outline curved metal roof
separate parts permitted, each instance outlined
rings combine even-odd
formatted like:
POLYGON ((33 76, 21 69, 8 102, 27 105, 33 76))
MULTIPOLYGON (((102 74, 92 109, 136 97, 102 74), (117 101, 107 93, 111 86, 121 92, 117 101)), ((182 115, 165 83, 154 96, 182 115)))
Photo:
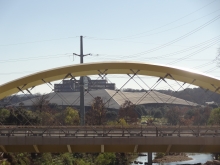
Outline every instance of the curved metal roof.
POLYGON ((63 79, 66 77, 71 77, 70 74, 75 77, 82 76, 91 75, 95 75, 100 74, 100 72, 108 74, 134 74, 135 71, 139 75, 145 75, 149 76, 162 77, 170 79, 173 79, 198 86, 215 92, 220 93, 220 79, 215 78, 204 74, 198 73, 191 71, 173 67, 161 65, 147 63, 131 62, 118 62, 112 61, 110 62, 86 63, 82 64, 66 66, 43 71, 32 74, 12 81, 4 84, 0 86, 0 99, 15 93, 19 92, 19 88, 23 90, 39 85, 43 84, 46 82, 51 82, 57 80, 63 79))
MULTIPOLYGON (((89 106, 90 107, 94 99, 94 97, 101 97, 106 103, 105 108, 119 109, 122 104, 127 100, 131 101, 132 103, 136 105, 153 104, 166 104, 175 105, 194 106, 198 106, 198 104, 185 100, 175 97, 168 95, 155 91, 149 91, 146 96, 146 92, 124 92, 120 91, 116 93, 116 90, 100 89, 99 90, 95 90, 88 92, 91 94, 85 94, 84 97, 85 106, 89 106), (126 99, 125 97, 121 96, 126 96, 126 99)), ((59 105, 70 106, 68 105, 80 106, 80 102, 79 98, 80 94, 79 92, 59 92, 59 96, 54 92, 47 95, 48 96, 47 101, 48 99, 50 103, 55 103, 55 104, 59 105)), ((23 106, 31 106, 35 103, 36 103, 39 98, 35 98, 31 99, 23 101, 22 100, 23 106)), ((18 106, 19 106, 20 102, 13 105, 18 106)))

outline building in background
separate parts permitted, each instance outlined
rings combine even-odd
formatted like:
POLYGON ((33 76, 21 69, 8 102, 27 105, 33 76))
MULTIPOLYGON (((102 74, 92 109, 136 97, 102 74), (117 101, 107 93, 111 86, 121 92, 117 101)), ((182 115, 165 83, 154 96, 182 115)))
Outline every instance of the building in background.
MULTIPOLYGON (((119 110, 121 106, 121 105, 125 103, 125 101, 131 101, 133 104, 138 105, 143 105, 149 108, 150 109, 153 107, 159 108, 158 107, 170 105, 177 106, 193 106, 191 107, 200 106, 196 103, 192 102, 172 96, 168 95, 152 90, 153 91, 143 92, 127 92, 119 91, 104 89, 101 89, 97 90, 93 90, 89 92, 91 94, 86 94, 84 98, 84 103, 88 110, 91 106, 91 102, 92 103, 95 97, 101 97, 107 109, 115 110, 119 110)), ((81 108, 80 107, 80 102, 79 100, 80 92, 63 92, 59 94, 53 92, 48 94, 47 93, 47 98, 46 100, 51 104, 55 104, 59 106, 66 107, 73 106, 77 109, 81 108)), ((23 106, 32 108, 33 107, 33 103, 37 102, 40 98, 41 96, 35 98, 23 101, 22 100, 23 106)), ((19 106, 21 102, 17 102, 17 103, 12 106, 19 106)))
MULTIPOLYGON (((80 80, 64 80, 63 79, 62 84, 54 84, 54 92, 79 92, 80 90, 80 80)), ((115 83, 108 83, 107 80, 104 79, 100 80, 90 80, 92 79, 88 77, 84 77, 87 78, 88 85, 87 86, 88 90, 90 91, 94 90, 103 89, 115 90, 115 83)), ((84 81, 85 83, 85 80, 84 81)))

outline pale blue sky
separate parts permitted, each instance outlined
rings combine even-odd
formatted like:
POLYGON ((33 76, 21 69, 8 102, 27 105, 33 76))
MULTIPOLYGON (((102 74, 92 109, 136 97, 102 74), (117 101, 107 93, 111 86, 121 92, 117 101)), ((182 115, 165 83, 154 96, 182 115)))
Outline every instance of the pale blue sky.
POLYGON ((84 62, 90 62, 116 60, 121 60, 138 61, 170 65, 191 69, 195 66, 198 71, 220 78, 220 70, 214 61, 217 54, 217 50, 220 46, 220 0, 213 0, 134 0, 116 0, 107 1, 99 0, 90 1, 83 0, 79 1, 75 0, 47 0, 10 0, 10 1, 0 0, 0 64, 1 68, 0 73, 0 85, 12 80, 38 71, 67 65, 80 63, 78 56, 73 60, 72 53, 79 53, 79 35, 85 36, 84 41, 84 53, 93 53, 92 57, 85 57, 84 62), (204 42, 213 39, 212 41, 204 43, 204 42), (204 44, 197 46, 200 42, 204 44), (94 55, 99 53, 99 57, 94 55), (183 53, 175 53, 180 51, 183 53))

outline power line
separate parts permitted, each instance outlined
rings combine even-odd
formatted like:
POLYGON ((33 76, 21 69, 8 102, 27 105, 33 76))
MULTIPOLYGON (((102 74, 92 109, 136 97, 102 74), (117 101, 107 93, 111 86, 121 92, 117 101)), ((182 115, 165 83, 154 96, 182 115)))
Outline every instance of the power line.
POLYGON ((158 29, 160 29, 176 22, 178 22, 178 21, 183 19, 193 14, 206 7, 215 2, 217 0, 214 0, 209 3, 194 11, 186 15, 171 22, 166 24, 150 30, 137 34, 124 37, 109 39, 103 39, 106 40, 114 40, 121 39, 126 38, 124 39, 131 37, 144 34, 148 32, 154 31, 158 29))
POLYGON ((140 58, 141 55, 144 55, 158 50, 170 45, 183 39, 193 34, 207 26, 220 18, 220 15, 219 15, 215 17, 209 21, 193 30, 189 32, 184 35, 177 38, 171 41, 157 47, 149 50, 147 51, 145 51, 138 53, 127 56, 123 56, 122 58, 127 58, 131 56, 133 56, 137 57, 137 54, 140 58))
POLYGON ((201 52, 202 51, 203 51, 208 48, 220 42, 220 39, 216 41, 198 50, 190 54, 180 58, 169 63, 167 64, 173 64, 181 61, 186 59, 187 58, 194 56, 196 54, 201 52))
POLYGON ((192 68, 192 69, 196 69, 208 66, 208 65, 213 64, 213 60, 212 60, 208 62, 197 66, 192 68))
POLYGON ((1 46, 8 46, 21 45, 26 44, 37 43, 44 42, 53 41, 60 40, 69 39, 78 38, 78 36, 74 36, 76 37, 68 37, 64 38, 50 39, 46 40, 32 41, 20 43, 15 43, 0 45, 1 46))
MULTIPOLYGON (((147 45, 145 44, 156 45, 161 45, 158 43, 152 43, 146 42, 136 41, 124 40, 110 39, 99 38, 91 37, 87 36, 89 37, 85 37, 86 39, 95 40, 103 40, 116 41, 123 42, 132 43, 143 44, 147 45)), ((174 46, 189 47, 187 46, 175 44, 171 45, 174 46)))
POLYGON ((172 44, 186 38, 187 37, 197 32, 205 27, 209 25, 220 18, 220 15, 219 15, 215 17, 209 21, 193 30, 187 33, 186 34, 175 39, 162 45, 155 48, 151 49, 147 51, 141 52, 133 55, 140 55, 150 53, 156 51, 172 44))
POLYGON ((62 54, 48 55, 42 56, 38 56, 26 58, 9 59, 5 60, 0 60, 0 63, 14 62, 23 61, 38 60, 44 59, 59 58, 72 56, 72 53, 66 53, 62 54))
MULTIPOLYGON (((211 44, 207 45, 208 46, 203 47, 195 52, 192 53, 181 58, 175 59, 176 60, 171 63, 168 64, 171 64, 185 60, 190 57, 191 57, 196 54, 202 51, 203 51, 208 48, 219 42, 220 40, 219 36, 217 37, 215 37, 213 41, 213 39, 209 40, 208 40, 209 42, 212 41, 211 44)), ((213 64, 213 60, 210 61, 206 63, 192 68, 192 69, 196 69, 208 66, 208 65, 213 64)), ((192 61, 192 60, 203 61, 201 60, 206 61, 209 59, 188 59, 192 61)), ((157 59, 157 57, 150 57, 148 58, 153 58, 157 59)), ((206 42, 204 42, 201 44, 207 43, 207 40, 206 42)), ((163 57, 163 59, 166 59, 162 56, 158 56, 161 57, 163 57)), ((201 45, 200 43, 199 46, 201 45)))
MULTIPOLYGON (((215 11, 203 16, 196 19, 190 21, 186 23, 179 25, 175 27, 171 28, 158 32, 150 34, 140 36, 127 38, 126 40, 130 39, 134 39, 139 38, 151 36, 163 33, 171 30, 176 29, 183 26, 187 25, 191 23, 196 23, 194 22, 204 18, 205 17, 206 17, 220 10, 220 9, 218 9, 216 10, 215 11)), ((117 41, 126 42, 130 42, 132 41, 125 41, 125 39, 113 39, 103 38, 91 37, 87 36, 86 38, 88 39, 97 40, 102 40, 117 41)), ((134 43, 143 43, 141 42, 132 42, 134 43)))
MULTIPOLYGON (((185 49, 182 49, 182 50, 171 53, 166 54, 158 56, 149 57, 145 57, 145 59, 165 59, 165 57, 168 57, 183 53, 189 51, 190 51, 194 49, 198 48, 206 44, 212 43, 219 40, 220 38, 220 34, 219 36, 212 38, 206 41, 193 46, 185 49)), ((138 56, 138 57, 135 55, 129 55, 125 56, 121 55, 117 55, 103 54, 98 54, 101 55, 108 56, 107 59, 113 59, 112 56, 117 56, 116 58, 120 59, 129 58, 135 57, 135 59, 141 59, 139 58, 141 57, 142 60, 143 58, 141 56, 143 55, 138 56)), ((104 58, 106 58, 105 56, 104 58)), ((115 57, 114 58, 115 60, 115 57)))
POLYGON ((133 39, 138 38, 147 37, 159 34, 169 31, 173 30, 186 25, 193 23, 196 23, 194 22, 204 18, 205 17, 206 17, 220 10, 219 8, 218 10, 217 10, 206 15, 198 18, 189 22, 185 23, 175 27, 171 28, 158 32, 146 35, 136 37, 130 38, 128 39, 133 39))
POLYGON ((218 69, 219 67, 216 66, 210 69, 205 71, 204 73, 208 73, 218 69))
POLYGON ((29 73, 38 72, 36 71, 23 71, 19 72, 10 72, 4 73, 0 73, 0 75, 11 75, 16 74, 29 73))
POLYGON ((214 0, 212 1, 211 2, 196 10, 180 18, 178 18, 178 19, 166 24, 153 29, 145 32, 134 35, 133 36, 144 34, 144 33, 152 31, 159 29, 160 29, 174 23, 179 21, 180 20, 181 20, 195 13, 204 8, 208 6, 217 0, 214 0))
MULTIPOLYGON (((60 39, 67 39, 67 38, 51 39, 51 40, 42 40, 42 41, 27 42, 27 43, 44 42, 44 41, 51 41, 51 40, 60 40, 60 39)), ((17 61, 25 61, 30 59, 17 59, 17 60, 9 60, 9 62, 15 62, 16 61, 17 62, 17 61)), ((76 38, 77 36, 76 37, 68 37, 68 38, 76 38)), ((18 44, 26 44, 26 43, 18 43, 18 44)), ((141 53, 138 53, 133 55, 141 54, 141 53)), ((3 61, 3 62, 8 62, 8 60, 7 61, 3 61)), ((15 44, 11 44, 11 45, 15 45, 15 44)), ((2 63, 2 61, 0 61, 0 63, 2 63)), ((36 59, 39 59, 39 58, 36 58, 36 59)), ((1 47, 2 45, 0 45, 1 47)), ((161 46, 158 46, 161 47, 161 46)), ((145 54, 146 54, 146 51, 145 54)), ((44 58, 44 57, 41 57, 44 58)), ((5 46, 7 46, 5 45, 5 46)), ((172 42, 172 41, 171 42, 172 42)), ((163 46, 163 45, 162 45, 163 46)), ((148 52, 149 52, 149 51, 148 52)), ((143 53, 143 52, 142 52, 143 53)))

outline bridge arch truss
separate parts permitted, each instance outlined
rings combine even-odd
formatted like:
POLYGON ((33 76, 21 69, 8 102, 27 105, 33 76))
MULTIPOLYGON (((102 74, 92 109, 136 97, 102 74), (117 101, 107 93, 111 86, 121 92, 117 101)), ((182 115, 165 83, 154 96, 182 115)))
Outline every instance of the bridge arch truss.
POLYGON ((72 78, 82 76, 96 75, 119 74, 143 75, 150 76, 158 77, 164 80, 164 78, 179 81, 201 87, 201 88, 215 92, 220 94, 220 79, 215 78, 204 74, 198 73, 193 71, 176 68, 169 66, 159 65, 147 63, 127 62, 116 62, 111 62, 87 63, 83 64, 73 65, 56 68, 39 72, 11 81, 0 86, 0 99, 11 95, 45 83, 49 83, 58 80, 68 78, 72 78))

